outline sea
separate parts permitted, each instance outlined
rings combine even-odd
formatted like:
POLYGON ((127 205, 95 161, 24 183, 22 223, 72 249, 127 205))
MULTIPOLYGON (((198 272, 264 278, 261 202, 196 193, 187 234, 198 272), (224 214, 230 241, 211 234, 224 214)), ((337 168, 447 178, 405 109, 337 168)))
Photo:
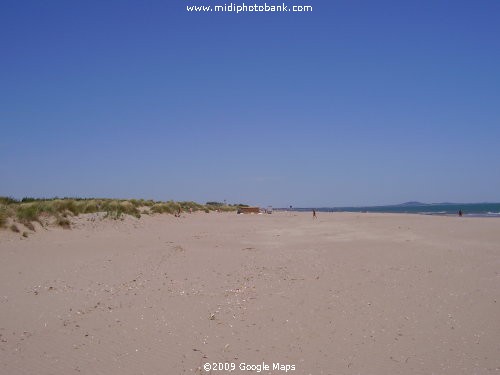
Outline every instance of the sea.
MULTIPOLYGON (((434 204, 416 203, 406 203, 408 204, 377 206, 351 207, 326 207, 314 208, 317 212, 360 212, 383 213, 403 213, 429 215, 433 215, 456 216, 460 210, 465 217, 495 217, 500 218, 500 203, 438 203, 434 204)), ((293 211, 312 211, 313 208, 295 208, 291 207, 293 211)))

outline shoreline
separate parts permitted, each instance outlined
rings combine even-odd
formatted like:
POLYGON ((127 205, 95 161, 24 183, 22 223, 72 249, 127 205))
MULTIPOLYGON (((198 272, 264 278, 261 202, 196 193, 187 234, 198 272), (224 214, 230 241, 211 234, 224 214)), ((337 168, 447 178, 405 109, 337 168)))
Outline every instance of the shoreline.
MULTIPOLYGON (((455 217, 459 217, 458 213, 438 212, 398 212, 358 211, 352 211, 328 210, 316 209, 316 213, 344 213, 375 214, 388 214, 415 215, 434 216, 455 217)), ((461 217, 475 217, 496 218, 500 218, 500 213, 464 213, 461 217)), ((303 208, 305 209, 290 210, 274 209, 274 211, 279 212, 311 212, 314 208, 303 208)))

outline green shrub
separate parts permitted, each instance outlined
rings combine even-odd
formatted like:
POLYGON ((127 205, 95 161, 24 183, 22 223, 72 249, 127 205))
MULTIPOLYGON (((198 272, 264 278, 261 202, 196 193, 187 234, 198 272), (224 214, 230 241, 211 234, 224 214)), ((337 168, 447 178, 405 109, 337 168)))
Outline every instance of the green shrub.
POLYGON ((22 198, 21 202, 23 203, 27 203, 36 201, 38 199, 31 197, 26 197, 22 198))
POLYGON ((222 206, 225 204, 220 202, 214 201, 210 201, 212 202, 206 202, 206 205, 209 206, 222 206))

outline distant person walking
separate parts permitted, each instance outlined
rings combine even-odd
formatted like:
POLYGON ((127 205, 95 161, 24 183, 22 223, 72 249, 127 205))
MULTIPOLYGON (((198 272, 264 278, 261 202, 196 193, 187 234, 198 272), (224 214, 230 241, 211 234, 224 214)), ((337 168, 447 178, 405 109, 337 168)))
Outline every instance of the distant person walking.
POLYGON ((463 213, 461 209, 458 211, 459 218, 460 217, 462 217, 463 213))
POLYGON ((317 218, 316 211, 317 210, 313 209, 313 219, 316 219, 317 218))

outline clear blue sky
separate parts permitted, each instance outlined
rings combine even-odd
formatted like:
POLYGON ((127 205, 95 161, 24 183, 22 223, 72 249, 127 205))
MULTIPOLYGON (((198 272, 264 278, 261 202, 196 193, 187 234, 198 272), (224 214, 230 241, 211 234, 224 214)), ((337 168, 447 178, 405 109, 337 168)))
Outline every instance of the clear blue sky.
POLYGON ((39 1, 7 0, 0 2, 0 195, 45 197, 60 196, 143 198, 205 201, 214 200, 276 206, 328 206, 385 204, 416 200, 428 202, 451 201, 469 202, 500 201, 500 0, 487 1, 355 1, 291 0, 286 4, 313 5, 312 13, 188 13, 185 5, 222 5, 230 1, 207 0, 129 1, 39 1))

